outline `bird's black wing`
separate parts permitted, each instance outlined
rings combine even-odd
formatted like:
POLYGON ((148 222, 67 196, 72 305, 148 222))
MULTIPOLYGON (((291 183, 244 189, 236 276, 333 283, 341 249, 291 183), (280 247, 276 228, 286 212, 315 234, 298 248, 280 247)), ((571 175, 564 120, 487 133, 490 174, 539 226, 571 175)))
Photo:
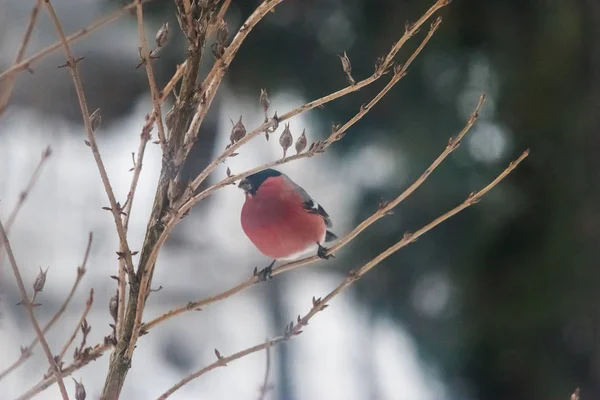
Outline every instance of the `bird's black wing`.
POLYGON ((314 201, 314 200, 310 198, 304 202, 303 205, 306 210, 310 213, 316 214, 321 216, 324 220, 327 228, 331 228, 332 227, 332 223, 330 218, 328 214, 323 208, 323 207, 314 201))

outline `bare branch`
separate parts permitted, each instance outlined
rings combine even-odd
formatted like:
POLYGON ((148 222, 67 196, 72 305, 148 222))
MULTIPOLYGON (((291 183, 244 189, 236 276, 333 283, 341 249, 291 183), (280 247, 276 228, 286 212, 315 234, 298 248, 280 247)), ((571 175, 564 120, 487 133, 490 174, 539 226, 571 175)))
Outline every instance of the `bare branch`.
POLYGON ((349 273, 347 277, 332 291, 326 297, 317 299, 313 298, 313 305, 309 312, 302 317, 298 316, 296 323, 292 322, 286 327, 284 335, 225 357, 221 356, 213 363, 185 377, 156 399, 164 400, 186 384, 193 380, 218 367, 226 366, 231 362, 258 351, 269 348, 286 341, 302 333, 302 330, 317 313, 325 309, 330 301, 338 295, 345 289, 357 281, 365 274, 388 257, 415 240, 444 221, 477 202, 511 172, 515 169, 520 162, 529 155, 529 151, 526 151, 487 186, 478 192, 471 194, 463 203, 439 217, 412 234, 405 234, 401 240, 358 269, 349 273))
POLYGON ((69 399, 60 371, 37 320, 34 312, 33 305, 30 301, 23 281, 5 230, 3 225, 0 221, 0 234, 2 237, 3 243, 15 276, 22 298, 22 303, 25 307, 29 315, 30 321, 43 348, 53 373, 57 380, 63 400, 67 400, 69 399))
POLYGON ((83 312, 76 326, 74 331, 65 344, 62 349, 56 361, 60 363, 63 358, 66 352, 76 337, 79 330, 80 330, 84 323, 93 303, 94 291, 95 290, 91 289, 83 312))
MULTIPOLYGON (((266 0, 261 3, 242 25, 234 38, 221 57, 217 59, 209 74, 202 85, 201 95, 201 100, 198 105, 189 127, 185 135, 184 144, 184 158, 188 154, 195 140, 202 122, 208 111, 216 94, 224 76, 243 42, 254 27, 263 19, 265 15, 284 0, 266 0)), ((176 160, 176 165, 180 164, 184 159, 176 160)))
MULTIPOLYGON (((305 104, 282 115, 277 118, 277 124, 304 112, 308 111, 344 96, 357 91, 371 84, 376 81, 382 76, 389 66, 389 65, 380 64, 376 69, 373 75, 355 84, 305 104)), ((219 165, 245 144, 272 126, 273 121, 267 121, 251 132, 243 139, 228 148, 218 157, 205 168, 192 183, 192 188, 197 189, 200 185, 214 170, 219 165)), ((416 32, 436 10, 444 6, 447 0, 440 0, 428 11, 427 18, 422 17, 416 23, 412 25, 413 28, 406 31, 400 40, 394 46, 390 51, 387 56, 393 58, 399 49, 398 43, 404 43, 413 36, 416 32)), ((442 20, 438 18, 432 25, 426 37, 416 51, 412 55, 402 68, 405 73, 414 59, 421 51, 438 28, 442 20)), ((388 85, 392 85, 380 96, 383 96, 403 75, 399 74, 395 74, 396 82, 393 78, 388 85)))
MULTIPOLYGON (((25 51, 30 40, 33 29, 37 21, 39 11, 42 5, 42 0, 37 0, 31 12, 27 26, 14 63, 13 65, 16 65, 21 62, 24 57, 25 51)), ((3 89, 0 93, 0 119, 5 111, 16 81, 17 73, 13 73, 8 75, 5 80, 3 89)))
MULTIPOLYGON (((63 314, 74 295, 86 271, 86 267, 91 248, 93 237, 92 233, 90 231, 88 241, 81 266, 77 267, 77 272, 76 279, 69 293, 59 309, 41 331, 45 335, 59 319, 63 314)), ((1 380, 26 361, 32 356, 32 352, 39 340, 37 336, 28 346, 22 349, 20 358, 4 371, 0 373, 0 380, 1 380)))
POLYGON ((33 188, 38 180, 44 165, 51 155, 53 150, 48 146, 42 153, 40 160, 37 165, 32 174, 24 190, 20 193, 18 201, 8 218, 6 222, 6 230, 8 234, 18 215, 20 210, 24 204, 30 193, 33 188))
MULTIPOLYGON (((76 371, 102 356, 106 351, 112 348, 112 343, 105 343, 105 344, 87 348, 82 357, 66 367, 62 368, 62 376, 67 377, 76 371)), ((27 400, 32 398, 56 382, 56 376, 50 376, 43 379, 37 384, 25 393, 17 398, 16 400, 27 400)))
MULTIPOLYGON (((132 9, 136 7, 138 0, 134 0, 132 3, 110 14, 99 19, 88 26, 66 37, 66 41, 69 43, 73 43, 88 36, 88 35, 102 27, 115 21, 124 15, 128 14, 132 9)), ((14 65, 10 68, 0 73, 0 80, 4 79, 8 76, 31 68, 33 64, 49 54, 55 51, 63 46, 63 42, 59 40, 30 57, 14 65)), ((154 0, 140 0, 144 4, 154 0)))
POLYGON ((90 116, 80 76, 78 71, 77 62, 73 56, 59 20, 57 16, 50 0, 44 0, 49 14, 55 26, 63 46, 65 54, 67 58, 67 65, 75 87, 90 147, 94 156, 105 190, 110 203, 111 212, 113 216, 120 242, 121 249, 124 249, 124 255, 129 273, 133 276, 134 270, 131 252, 128 245, 126 235, 121 218, 121 212, 120 207, 117 202, 99 151, 95 138, 90 119, 90 116))
MULTIPOLYGON (((464 127, 456 137, 449 140, 449 143, 443 151, 432 163, 419 178, 397 197, 382 207, 380 207, 369 217, 362 222, 354 229, 349 233, 340 239, 327 250, 326 254, 330 255, 335 253, 348 244, 354 239, 363 231, 380 219, 387 215, 406 198, 412 194, 447 157, 457 148, 461 141, 476 121, 485 100, 485 95, 482 95, 474 111, 464 127)), ((193 302, 190 302, 186 305, 170 311, 144 324, 144 329, 148 330, 160 323, 165 321, 170 318, 188 311, 205 307, 213 303, 230 297, 260 282, 259 276, 252 276, 234 287, 217 295, 193 302)), ((302 266, 312 264, 322 259, 315 255, 298 260, 289 262, 273 268, 272 273, 273 276, 298 268, 302 266)))
POLYGON ((165 150, 166 144, 166 140, 165 131, 162 119, 161 105, 160 100, 161 96, 157 88, 152 65, 152 62, 148 46, 144 30, 144 24, 142 3, 138 2, 136 10, 138 25, 138 34, 141 48, 140 51, 142 58, 142 62, 145 66, 150 90, 154 107, 154 118, 157 124, 159 141, 163 152, 163 156, 164 158, 167 154, 165 150))
POLYGON ((266 359, 266 364, 265 373, 262 386, 261 386, 259 395, 258 400, 265 400, 266 395, 270 388, 269 387, 268 383, 270 371, 271 364, 270 355, 270 347, 266 347, 265 349, 266 359))
MULTIPOLYGON (((214 191, 256 172, 278 165, 317 154, 316 148, 307 152, 283 158, 239 174, 231 176, 187 199, 183 204, 179 205, 162 232, 148 259, 147 268, 153 268, 160 249, 173 229, 181 219, 197 203, 210 195, 214 191)), ((368 113, 377 102, 383 98, 400 79, 405 76, 408 67, 428 42, 440 25, 442 19, 438 18, 432 25, 426 37, 404 65, 403 67, 395 69, 394 74, 390 81, 368 104, 360 108, 358 113, 341 127, 334 130, 328 138, 320 144, 320 153, 333 143, 341 139, 349 128, 368 113)), ((214 168, 233 153, 232 149, 236 149, 266 129, 271 122, 267 122, 228 147, 221 156, 217 157, 192 183, 191 187, 195 190, 214 168)))

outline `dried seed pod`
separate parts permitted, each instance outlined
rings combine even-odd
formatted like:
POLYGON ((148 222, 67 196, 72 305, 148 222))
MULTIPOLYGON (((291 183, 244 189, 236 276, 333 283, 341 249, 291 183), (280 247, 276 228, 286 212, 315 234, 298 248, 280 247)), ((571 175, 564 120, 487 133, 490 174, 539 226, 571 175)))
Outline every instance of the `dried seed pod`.
POLYGON ((304 128, 302 134, 298 138, 295 145, 296 153, 299 154, 305 149, 307 145, 307 141, 305 133, 305 129, 304 128))
POLYGON ((82 382, 78 382, 73 378, 72 378, 74 382, 76 387, 75 392, 75 396, 76 400, 85 400, 86 398, 86 392, 82 382))
POLYGON ((240 118, 237 123, 233 124, 233 120, 232 122, 233 126, 230 137, 231 144, 233 144, 238 141, 242 139, 246 134, 246 129, 242 122, 242 116, 240 116, 240 118))
POLYGON ((229 33, 227 25, 225 21, 222 21, 219 26, 218 28, 216 40, 218 44, 223 45, 226 43, 228 36, 229 33))
POLYGON ((40 266, 40 271, 37 276, 34 282, 33 287, 35 293, 40 292, 42 291, 45 285, 46 280, 46 276, 48 269, 45 270, 47 271, 43 271, 40 266))
POLYGON ((289 128, 289 122, 285 127, 279 139, 279 143, 283 150, 283 159, 284 157, 285 159, 288 148, 292 146, 293 140, 293 136, 292 138, 291 132, 289 128))
POLYGON ((118 293, 116 294, 110 298, 109 305, 109 311, 115 322, 117 321, 118 313, 118 293))
POLYGON ((92 131, 96 131, 100 125, 101 123, 101 118, 100 109, 96 109, 90 116, 90 122, 92 131))
POLYGON ((340 59, 342 64, 343 70, 345 73, 350 84, 354 86, 355 82, 351 74, 352 69, 350 61, 345 51, 343 55, 343 56, 337 55, 340 59))
POLYGON ((155 39, 156 43, 159 48, 163 47, 166 43, 168 39, 169 31, 168 22, 165 22, 158 31, 155 37, 155 39))
POLYGON ((270 105, 270 101, 269 103, 267 92, 266 89, 261 89, 260 100, 260 104, 264 111, 266 117, 266 115, 267 111, 270 105))

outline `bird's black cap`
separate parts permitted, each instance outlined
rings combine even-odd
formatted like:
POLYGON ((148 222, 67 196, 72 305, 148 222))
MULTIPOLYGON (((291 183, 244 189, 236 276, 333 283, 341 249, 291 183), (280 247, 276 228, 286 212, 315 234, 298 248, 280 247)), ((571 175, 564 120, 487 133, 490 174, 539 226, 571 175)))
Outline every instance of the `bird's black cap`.
POLYGON ((282 175, 279 171, 272 169, 267 169, 248 176, 240 181, 238 187, 251 194, 255 194, 259 187, 266 179, 270 177, 274 177, 282 175))

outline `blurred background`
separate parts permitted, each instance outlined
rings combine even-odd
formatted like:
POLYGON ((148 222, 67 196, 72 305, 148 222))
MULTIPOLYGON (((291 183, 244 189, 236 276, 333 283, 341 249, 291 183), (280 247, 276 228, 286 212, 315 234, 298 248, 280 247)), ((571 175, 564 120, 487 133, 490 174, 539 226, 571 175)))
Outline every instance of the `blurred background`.
MULTIPOLYGON (((311 297, 327 295, 345 274, 452 207, 489 182, 527 147, 532 155, 484 199, 385 261, 318 315, 301 336, 272 350, 269 400, 455 400, 566 400, 577 386, 582 388, 582 399, 600 399, 600 272, 598 268, 600 229, 600 3, 595 0, 455 0, 441 11, 442 26, 399 84, 339 142, 318 157, 287 164, 280 168, 316 198, 332 216, 337 235, 343 235, 375 210, 380 199, 392 199, 417 178, 463 126, 482 92, 489 95, 480 119, 459 148, 395 214, 377 222, 331 260, 292 272, 210 307, 167 321, 140 339, 122 398, 153 399, 182 377, 214 361, 214 348, 227 355, 281 333, 286 323, 309 310, 311 297)), ((40 267, 50 269, 37 313, 44 322, 57 310, 74 281, 90 230, 95 236, 88 271, 71 306, 47 338, 57 352, 78 321, 91 287, 96 300, 88 319, 93 328, 87 343, 93 345, 109 333, 108 299, 114 294, 118 242, 97 170, 87 146, 75 93, 58 51, 20 75, 7 112, 0 121, 0 217, 5 221, 47 145, 54 151, 10 234, 23 276, 31 285, 40 267)), ((347 85, 337 54, 347 51, 357 81, 372 74, 374 62, 403 34, 405 22, 417 20, 434 0, 287 0, 253 30, 233 63, 200 136, 189 173, 195 173, 226 146, 232 122, 242 116, 248 130, 263 121, 258 101, 261 87, 269 91, 272 111, 284 112, 347 85)), ((178 227, 160 254, 153 285, 164 289, 151 295, 145 317, 152 318, 165 311, 232 287, 267 262, 243 234, 238 218, 244 195, 232 185, 207 199, 178 227)), ((90 109, 102 108, 103 125, 98 132, 99 145, 118 198, 124 202, 131 177, 131 153, 136 151, 143 121, 152 108, 144 68, 138 69, 136 18, 129 14, 74 45, 75 54, 86 58, 80 65, 90 109)), ((260 352, 208 374, 177 391, 173 399, 256 399, 265 373, 265 354, 260 352)), ((0 274, 0 371, 10 365, 34 336, 24 310, 14 306, 20 296, 6 261, 0 274)), ((305 128, 310 142, 328 136, 332 123, 343 123, 386 84, 386 76, 370 87, 289 121, 294 138, 305 128)), ((146 6, 147 36, 151 39, 163 22, 170 22, 172 38, 153 67, 162 87, 185 57, 171 1, 156 0, 146 6)), ((159 147, 150 144, 134 204, 129 239, 133 250, 141 245, 160 167, 159 147)), ((0 70, 5 71, 14 60, 33 1, 0 0, 0 70)), ((73 32, 127 3, 119 0, 62 0, 53 2, 67 32, 73 32)), ((47 368, 40 347, 32 360, 0 383, 2 398, 14 398, 38 381, 47 368)), ((226 163, 234 173, 280 157, 277 135, 268 143, 260 136, 226 163)), ((108 355, 72 375, 83 382, 90 398, 98 398, 107 368, 108 355)), ((52 24, 43 10, 27 55, 57 40, 52 24)), ((259 2, 234 0, 226 18, 233 33, 259 2)), ((426 34, 426 27, 400 51, 396 61, 403 63, 426 34)), ((54 386, 37 397, 43 399, 59 398, 54 386)), ((225 176, 225 165, 211 176, 212 183, 225 176)))

